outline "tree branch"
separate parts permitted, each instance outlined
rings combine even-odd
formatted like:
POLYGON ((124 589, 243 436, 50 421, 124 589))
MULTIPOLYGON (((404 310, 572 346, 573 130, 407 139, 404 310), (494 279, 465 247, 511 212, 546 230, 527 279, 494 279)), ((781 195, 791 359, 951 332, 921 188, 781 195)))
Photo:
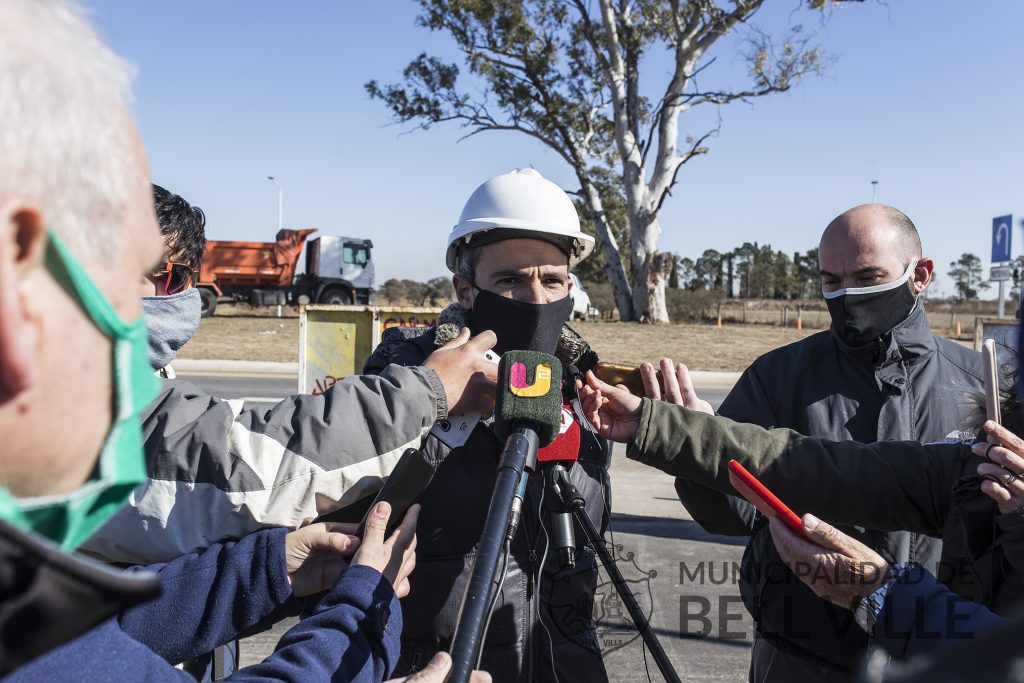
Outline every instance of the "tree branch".
POLYGON ((654 200, 652 212, 655 216, 659 213, 666 199, 671 193, 672 187, 676 184, 678 172, 686 162, 699 155, 705 154, 711 149, 703 146, 706 141, 720 132, 721 124, 720 118, 717 126, 692 142, 688 151, 682 154, 676 154, 673 158, 673 167, 670 176, 666 176, 667 181, 652 189, 652 196, 654 200))

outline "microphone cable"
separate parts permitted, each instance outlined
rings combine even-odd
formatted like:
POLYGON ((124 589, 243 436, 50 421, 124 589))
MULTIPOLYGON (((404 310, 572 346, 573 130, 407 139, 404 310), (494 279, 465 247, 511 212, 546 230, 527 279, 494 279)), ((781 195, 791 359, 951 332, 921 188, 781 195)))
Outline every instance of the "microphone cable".
POLYGON ((549 645, 549 658, 553 677, 556 683, 560 683, 554 664, 553 638, 547 626, 544 622, 543 610, 541 608, 541 584, 546 560, 550 546, 550 537, 544 522, 543 507, 546 486, 541 488, 540 499, 538 505, 538 519, 540 523, 540 527, 544 534, 545 542, 544 549, 537 574, 537 579, 535 589, 535 598, 537 602, 538 610, 538 619, 547 636, 549 645))

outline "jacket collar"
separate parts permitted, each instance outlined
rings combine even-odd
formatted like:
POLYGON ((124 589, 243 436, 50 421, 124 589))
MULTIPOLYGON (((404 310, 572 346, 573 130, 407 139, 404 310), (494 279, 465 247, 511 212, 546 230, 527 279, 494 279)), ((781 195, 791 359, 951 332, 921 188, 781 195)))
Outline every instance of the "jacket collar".
POLYGON ((857 347, 851 346, 839 337, 833 328, 829 328, 832 338, 842 353, 848 356, 872 363, 877 366, 884 366, 910 360, 933 353, 936 348, 936 340, 930 329, 929 322, 922 302, 918 299, 910 315, 889 332, 870 343, 857 347))
POLYGON ((78 637, 104 621, 130 607, 160 594, 159 580, 154 573, 128 574, 80 556, 66 553, 45 539, 22 531, 0 520, 0 676, 62 644, 78 637))

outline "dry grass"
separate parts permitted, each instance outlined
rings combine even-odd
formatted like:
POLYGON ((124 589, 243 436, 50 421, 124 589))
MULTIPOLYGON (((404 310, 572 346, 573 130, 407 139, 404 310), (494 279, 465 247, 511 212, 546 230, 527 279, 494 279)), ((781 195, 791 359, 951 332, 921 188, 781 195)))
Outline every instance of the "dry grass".
POLYGON ((760 325, 725 325, 721 328, 711 325, 684 324, 657 326, 628 323, 591 322, 587 323, 574 323, 574 328, 584 336, 604 361, 633 364, 665 357, 684 361, 691 369, 706 371, 739 371, 745 369, 755 358, 770 350, 802 339, 820 330, 798 330, 760 325))
MULTIPOLYGON (((821 330, 785 328, 773 325, 725 324, 719 329, 713 324, 678 324, 659 326, 612 322, 577 322, 572 325, 587 339, 604 361, 633 364, 666 357, 684 360, 693 370, 714 371, 741 371, 759 356, 773 349, 802 339, 821 330)), ((298 362, 298 317, 294 309, 285 309, 283 318, 276 318, 276 309, 252 309, 246 306, 220 306, 215 316, 203 320, 198 333, 178 354, 181 358, 298 362)), ((973 319, 969 325, 965 321, 963 335, 973 335, 973 319)), ((949 329, 933 329, 936 334, 949 334, 949 329)), ((948 317, 939 317, 942 323, 948 323, 948 317)))
POLYGON ((276 318, 276 309, 253 309, 241 306, 234 307, 219 306, 215 315, 202 320, 198 332, 188 344, 177 353, 179 358, 202 359, 298 362, 299 318, 294 309, 283 311, 286 317, 276 318))

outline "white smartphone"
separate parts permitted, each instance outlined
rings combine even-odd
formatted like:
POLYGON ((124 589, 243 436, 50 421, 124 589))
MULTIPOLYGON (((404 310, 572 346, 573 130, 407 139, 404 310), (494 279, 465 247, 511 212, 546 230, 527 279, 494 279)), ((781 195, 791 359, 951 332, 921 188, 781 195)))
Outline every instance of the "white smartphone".
MULTIPOLYGON (((468 440, 470 435, 480 420, 481 415, 474 413, 464 415, 451 415, 446 419, 436 424, 431 430, 431 434, 435 436, 450 448, 457 448, 463 446, 468 440)), ((485 359, 496 364, 500 362, 500 356, 492 350, 487 350, 484 355, 485 359)))
POLYGON ((1001 415, 999 391, 998 362, 995 341, 989 339, 984 341, 982 350, 983 372, 985 387, 986 411, 986 418, 1001 425, 1001 415))

